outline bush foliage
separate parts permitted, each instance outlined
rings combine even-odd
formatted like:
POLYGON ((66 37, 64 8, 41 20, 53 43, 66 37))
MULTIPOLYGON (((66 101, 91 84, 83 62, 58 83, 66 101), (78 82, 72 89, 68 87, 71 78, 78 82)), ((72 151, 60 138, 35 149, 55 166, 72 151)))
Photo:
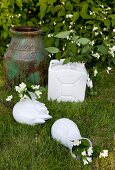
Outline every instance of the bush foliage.
MULTIPOLYGON (((95 0, 97 1, 89 0, 59 0, 61 1, 55 0, 38 0, 40 1, 32 0, 1 0, 0 5, 1 5, 0 25, 1 36, 0 49, 0 56, 3 56, 8 44, 10 40, 11 34, 9 29, 15 25, 22 25, 37 26, 41 25, 43 28, 43 33, 44 43, 46 47, 50 46, 54 46, 59 47, 59 40, 55 41, 52 35, 54 35, 63 30, 75 30, 77 35, 88 38, 92 40, 96 39, 96 44, 101 45, 100 50, 104 52, 103 45, 108 45, 108 48, 114 46, 115 34, 115 16, 114 12, 115 8, 115 1, 113 0, 109 1, 105 0, 95 0)), ((111 56, 109 60, 109 65, 115 64, 115 57, 111 56)), ((106 62, 106 58, 102 57, 101 60, 102 62, 106 62)))

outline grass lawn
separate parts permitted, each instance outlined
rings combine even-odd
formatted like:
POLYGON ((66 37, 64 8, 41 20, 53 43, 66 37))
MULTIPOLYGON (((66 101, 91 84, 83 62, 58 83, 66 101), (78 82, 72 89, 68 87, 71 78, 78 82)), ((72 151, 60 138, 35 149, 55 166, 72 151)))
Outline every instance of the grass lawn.
POLYGON ((81 168, 80 162, 72 158, 67 148, 52 139, 50 131, 51 127, 55 120, 64 117, 69 118, 75 122, 78 126, 80 130, 82 136, 91 139, 94 145, 99 145, 103 149, 109 149, 109 157, 105 159, 94 159, 93 162, 83 168, 85 170, 115 170, 115 142, 114 138, 115 130, 115 74, 114 72, 108 75, 104 74, 100 75, 97 81, 97 88, 98 96, 91 96, 86 93, 86 98, 84 102, 80 103, 72 103, 66 102, 58 103, 55 101, 47 101, 47 89, 44 89, 42 98, 40 100, 45 103, 50 113, 53 118, 42 125, 31 126, 19 124, 15 122, 12 116, 12 110, 13 104, 8 104, 4 101, 7 95, 11 94, 11 90, 5 89, 2 82, 2 75, 0 81, 0 170, 80 170, 81 168))

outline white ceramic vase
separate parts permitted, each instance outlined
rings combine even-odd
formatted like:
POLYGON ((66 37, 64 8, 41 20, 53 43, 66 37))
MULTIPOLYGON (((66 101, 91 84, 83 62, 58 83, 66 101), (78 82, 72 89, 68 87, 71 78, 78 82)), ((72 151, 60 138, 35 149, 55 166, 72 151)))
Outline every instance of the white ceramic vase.
POLYGON ((87 138, 85 138, 81 137, 80 131, 79 130, 77 126, 72 120, 65 118, 60 118, 62 119, 58 119, 57 122, 56 120, 52 126, 51 130, 51 134, 53 138, 54 139, 58 141, 70 150, 72 157, 76 158, 76 156, 77 155, 73 154, 72 149, 74 145, 75 141, 80 140, 87 140, 89 143, 89 147, 92 147, 92 142, 87 138))

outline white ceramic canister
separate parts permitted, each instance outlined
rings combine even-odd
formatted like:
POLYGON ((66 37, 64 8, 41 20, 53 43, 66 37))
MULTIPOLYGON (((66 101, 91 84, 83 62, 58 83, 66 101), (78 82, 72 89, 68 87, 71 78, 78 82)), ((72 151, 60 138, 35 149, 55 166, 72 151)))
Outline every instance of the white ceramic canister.
POLYGON ((84 101, 85 95, 86 85, 88 77, 88 74, 86 70, 85 65, 84 63, 76 63, 78 62, 73 63, 63 64, 63 62, 64 60, 57 61, 59 60, 51 60, 48 72, 48 100, 57 100, 58 102, 63 101, 68 101, 73 102, 73 101, 77 102, 81 101, 80 102, 84 101))
POLYGON ((62 119, 58 119, 57 122, 56 120, 52 126, 51 130, 51 134, 53 138, 54 139, 58 141, 70 150, 72 157, 76 158, 76 155, 72 153, 72 151, 75 141, 79 140, 83 140, 84 139, 88 141, 89 143, 89 147, 92 147, 92 142, 87 138, 85 138, 81 137, 80 131, 79 130, 77 126, 72 120, 65 118, 60 118, 62 119))

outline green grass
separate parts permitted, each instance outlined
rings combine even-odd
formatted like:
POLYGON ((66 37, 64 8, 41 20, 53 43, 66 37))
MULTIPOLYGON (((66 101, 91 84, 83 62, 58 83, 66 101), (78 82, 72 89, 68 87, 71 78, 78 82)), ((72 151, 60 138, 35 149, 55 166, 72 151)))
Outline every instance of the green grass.
POLYGON ((115 127, 115 73, 108 75, 108 76, 104 74, 100 75, 97 81, 97 88, 98 96, 91 96, 87 94, 84 102, 80 103, 72 103, 66 102, 58 103, 55 101, 47 101, 47 89, 44 89, 42 98, 40 100, 45 103, 48 109, 50 114, 53 118, 42 125, 30 126, 16 123, 12 116, 12 110, 13 104, 7 104, 5 101, 6 96, 10 94, 13 91, 4 88, 3 83, 1 83, 0 88, 0 170, 80 170, 81 165, 79 161, 73 159, 70 154, 68 149, 59 143, 52 139, 50 131, 53 123, 59 118, 66 117, 74 121, 78 126, 83 137, 87 137, 92 140, 94 146, 99 145, 103 149, 109 149, 109 157, 105 159, 94 159, 92 163, 88 165, 83 168, 85 170, 90 170, 94 169, 101 170, 115 170, 115 145, 114 141, 115 127))

